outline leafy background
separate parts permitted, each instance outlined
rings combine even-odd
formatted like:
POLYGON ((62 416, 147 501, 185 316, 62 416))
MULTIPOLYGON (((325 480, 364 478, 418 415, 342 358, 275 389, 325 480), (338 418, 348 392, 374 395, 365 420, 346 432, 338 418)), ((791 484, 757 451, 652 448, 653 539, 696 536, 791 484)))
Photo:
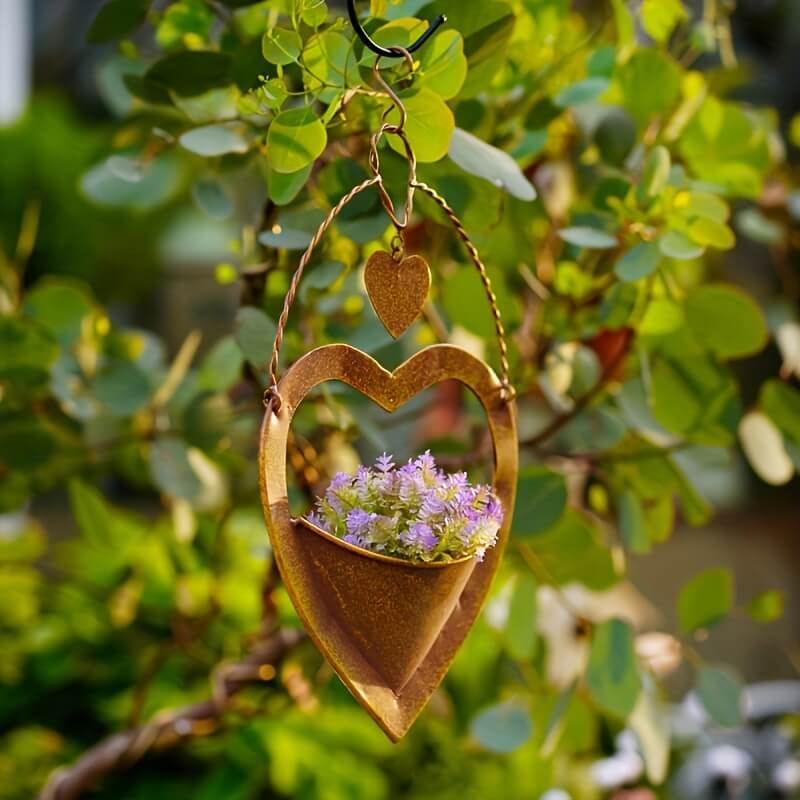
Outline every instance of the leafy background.
MULTIPOLYGON (((422 178, 448 197, 485 256, 511 338, 513 374, 519 393, 522 468, 511 546, 487 607, 449 675, 409 737, 397 747, 387 743, 302 636, 272 564, 257 496, 255 450, 274 322, 294 266, 327 209, 366 174, 366 141, 390 103, 370 78, 374 58, 355 41, 341 9, 318 0, 115 0, 54 9, 37 5, 39 90, 25 118, 0 132, 0 742, 0 798, 46 797, 414 798, 789 797, 798 790, 797 469, 800 465, 800 325, 798 315, 796 148, 800 144, 792 66, 800 19, 793 4, 538 0, 480 3, 372 0, 367 27, 384 45, 411 43, 436 13, 451 21, 418 55, 413 74, 394 64, 384 74, 402 95, 422 178)), ((285 344, 288 361, 318 342, 349 341, 391 365, 425 344, 447 338, 497 363, 491 321, 477 278, 437 209, 422 198, 407 242, 434 266, 434 294, 422 321, 398 344, 388 340, 366 303, 359 270, 369 252, 389 246, 393 233, 375 196, 363 195, 330 231, 303 285, 285 344)), ((447 385, 390 419, 335 387, 316 396, 300 413, 289 454, 293 502, 302 507, 331 473, 387 449, 404 458, 430 445, 448 463, 481 472, 489 461, 483 421, 471 401, 447 385)), ((407 168, 390 137, 381 159, 386 181, 400 198, 407 168)))

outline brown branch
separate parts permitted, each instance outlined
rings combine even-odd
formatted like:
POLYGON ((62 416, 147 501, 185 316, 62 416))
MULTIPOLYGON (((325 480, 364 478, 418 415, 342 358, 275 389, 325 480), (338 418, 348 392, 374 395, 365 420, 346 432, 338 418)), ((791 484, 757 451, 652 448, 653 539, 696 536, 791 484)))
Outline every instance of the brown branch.
POLYGON ((240 662, 224 665, 217 670, 212 698, 174 710, 160 712, 147 724, 112 735, 85 752, 72 766, 53 772, 38 800, 74 800, 114 771, 130 767, 152 751, 163 751, 177 746, 191 739, 209 735, 218 729, 221 718, 230 707, 233 697, 244 688, 272 679, 275 675, 275 666, 306 638, 301 630, 278 630, 256 645, 248 656, 240 662))
POLYGON ((540 432, 526 441, 520 442, 521 446, 536 448, 550 439, 572 421, 593 402, 593 400, 605 390, 607 384, 614 375, 628 353, 628 346, 619 348, 619 350, 605 367, 597 383, 583 395, 575 401, 573 408, 568 412, 556 417, 540 432))

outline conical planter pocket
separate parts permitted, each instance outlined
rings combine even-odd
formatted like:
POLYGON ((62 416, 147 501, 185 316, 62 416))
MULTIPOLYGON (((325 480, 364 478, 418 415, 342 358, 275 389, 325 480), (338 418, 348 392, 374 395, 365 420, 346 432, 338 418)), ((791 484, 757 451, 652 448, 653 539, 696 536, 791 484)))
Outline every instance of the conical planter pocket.
POLYGON ((354 645, 392 691, 400 693, 429 652, 454 610, 475 566, 475 559, 470 557, 451 562, 417 563, 373 553, 349 544, 327 533, 304 519, 295 520, 295 532, 306 554, 314 589, 331 617, 329 624, 335 624, 347 631, 354 645))

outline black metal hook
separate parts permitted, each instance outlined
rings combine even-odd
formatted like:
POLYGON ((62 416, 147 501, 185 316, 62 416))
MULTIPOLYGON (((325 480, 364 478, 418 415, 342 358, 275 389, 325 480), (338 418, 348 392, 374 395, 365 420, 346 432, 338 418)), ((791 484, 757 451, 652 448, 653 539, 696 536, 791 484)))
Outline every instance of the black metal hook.
POLYGON ((359 20, 355 5, 355 0, 348 0, 347 4, 350 21, 356 33, 368 49, 380 56, 386 58, 397 58, 404 57, 405 53, 412 53, 419 49, 447 20, 446 15, 440 15, 431 23, 426 31, 420 36, 418 40, 406 48, 385 48, 375 42, 364 29, 359 20))

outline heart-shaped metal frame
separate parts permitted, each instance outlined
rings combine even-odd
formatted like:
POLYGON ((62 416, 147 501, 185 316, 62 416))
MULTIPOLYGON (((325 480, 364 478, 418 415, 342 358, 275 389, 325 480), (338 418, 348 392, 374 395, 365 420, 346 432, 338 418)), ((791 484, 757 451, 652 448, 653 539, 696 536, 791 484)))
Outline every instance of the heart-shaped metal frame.
POLYGON ((319 347, 298 360, 284 375, 277 388, 281 400, 278 412, 268 407, 261 434, 260 475, 263 504, 274 555, 292 601, 309 634, 350 691, 394 742, 406 733, 443 678, 479 612, 499 564, 509 532, 514 502, 518 464, 515 405, 506 397, 503 385, 489 366, 460 347, 438 344, 421 350, 391 373, 364 352, 343 343, 319 347), (359 581, 373 581, 372 590, 392 603, 392 580, 405 587, 421 586, 426 603, 436 600, 435 569, 378 557, 374 566, 364 554, 354 555, 352 547, 310 529, 291 517, 287 492, 286 465, 287 442, 295 411, 313 388, 327 381, 342 381, 392 413, 425 389, 447 380, 456 380, 471 390, 485 410, 494 450, 493 487, 506 513, 497 545, 488 551, 484 561, 452 575, 459 591, 449 605, 438 604, 439 628, 428 640, 415 642, 421 649, 410 675, 399 681, 387 680, 386 670, 375 666, 387 660, 379 639, 386 638, 391 659, 407 631, 377 630, 377 640, 366 641, 341 612, 348 603, 359 604, 359 581), (366 570, 348 566, 354 557, 370 563, 366 570), (338 589, 329 583, 332 570, 337 572, 338 589))

